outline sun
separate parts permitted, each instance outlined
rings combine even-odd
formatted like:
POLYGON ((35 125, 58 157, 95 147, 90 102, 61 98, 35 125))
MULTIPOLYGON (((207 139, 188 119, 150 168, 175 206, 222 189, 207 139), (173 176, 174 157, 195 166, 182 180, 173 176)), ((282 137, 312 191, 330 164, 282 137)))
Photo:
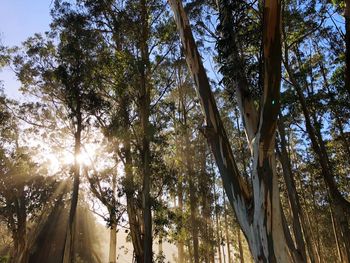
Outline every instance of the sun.
POLYGON ((93 165, 97 155, 97 145, 93 144, 87 144, 82 147, 80 153, 74 157, 74 153, 70 151, 66 150, 62 150, 58 152, 52 152, 46 155, 45 158, 47 160, 48 166, 51 172, 54 173, 58 172, 58 171, 64 167, 74 165, 76 159, 77 163, 81 166, 84 167, 88 167, 93 165))
POLYGON ((90 154, 85 151, 83 151, 79 153, 76 157, 76 159, 79 165, 84 166, 90 166, 93 161, 94 155, 94 153, 90 154))

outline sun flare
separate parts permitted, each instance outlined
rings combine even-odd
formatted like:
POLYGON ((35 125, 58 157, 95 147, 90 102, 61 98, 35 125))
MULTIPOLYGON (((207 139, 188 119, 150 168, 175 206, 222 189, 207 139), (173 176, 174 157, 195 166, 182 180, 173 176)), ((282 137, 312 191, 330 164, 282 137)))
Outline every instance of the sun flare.
POLYGON ((57 172, 64 167, 74 165, 75 161, 75 158, 79 165, 84 167, 91 166, 96 158, 97 152, 97 146, 93 144, 88 144, 83 147, 82 146, 81 152, 75 157, 72 152, 63 150, 64 151, 59 151, 50 153, 45 156, 45 158, 47 161, 50 171, 54 173, 57 172))

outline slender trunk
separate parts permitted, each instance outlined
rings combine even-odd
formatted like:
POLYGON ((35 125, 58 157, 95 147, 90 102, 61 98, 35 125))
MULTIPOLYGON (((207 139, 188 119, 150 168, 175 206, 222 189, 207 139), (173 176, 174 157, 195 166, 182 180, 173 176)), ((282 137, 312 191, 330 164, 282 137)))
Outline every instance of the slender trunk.
POLYGON ((226 241, 227 249, 228 259, 228 263, 231 263, 232 261, 231 257, 230 244, 230 239, 231 239, 229 235, 227 212, 226 202, 226 198, 224 194, 223 196, 224 204, 224 215, 225 231, 226 241))
POLYGON ((80 180, 80 164, 78 158, 80 154, 81 150, 81 142, 82 124, 81 103, 79 98, 77 94, 76 125, 75 137, 74 158, 74 166, 73 175, 74 177, 72 194, 67 231, 65 242, 64 250, 63 263, 72 263, 75 261, 74 256, 75 231, 76 217, 76 213, 78 201, 78 197, 80 180))
POLYGON ((217 201, 216 194, 217 196, 216 189, 216 181, 214 178, 214 208, 215 212, 216 228, 217 243, 217 247, 219 259, 219 263, 222 263, 221 246, 221 241, 220 228, 220 224, 219 213, 217 205, 217 201))
POLYGON ((206 147, 202 142, 200 150, 201 155, 202 153, 201 160, 202 160, 201 165, 201 174, 202 174, 201 178, 202 190, 201 188, 202 195, 201 199, 202 199, 203 214, 203 218, 204 222, 202 238, 204 247, 205 255, 205 263, 211 263, 211 256, 213 253, 213 238, 212 233, 213 223, 211 219, 211 214, 212 212, 211 205, 213 202, 211 199, 211 189, 212 181, 209 175, 206 171, 206 147))
POLYGON ((149 127, 150 105, 150 94, 149 71, 149 55, 148 44, 149 32, 147 3, 146 0, 140 0, 141 24, 141 32, 140 43, 141 59, 140 82, 140 92, 139 105, 140 119, 142 134, 142 139, 141 155, 143 183, 142 195, 143 215, 144 237, 143 243, 144 255, 144 263, 151 263, 153 259, 152 245, 153 241, 152 236, 152 222, 151 205, 150 192, 151 188, 150 151, 150 134, 149 127))
POLYGON ((182 102, 183 109, 184 125, 185 146, 184 152, 186 164, 187 179, 189 183, 189 187, 190 209, 191 231, 192 235, 193 249, 194 262, 199 263, 199 242, 198 233, 197 212, 197 202, 196 189, 194 179, 196 175, 193 168, 193 160, 190 158, 193 156, 190 143, 189 132, 187 126, 187 117, 186 110, 182 102))
POLYGON ((132 166, 132 159, 130 145, 130 139, 127 135, 124 142, 125 164, 125 183, 126 187, 125 187, 127 203, 127 212, 129 220, 130 231, 135 257, 137 263, 142 263, 143 261, 142 235, 141 234, 140 218, 137 217, 137 208, 136 201, 133 195, 135 190, 133 175, 132 166))
MULTIPOLYGON (((178 250, 178 263, 184 263, 184 245, 183 236, 182 234, 184 230, 183 228, 183 224, 184 223, 180 222, 180 226, 178 240, 177 246, 178 250)), ((178 187, 178 207, 181 214, 182 217, 183 215, 183 191, 182 180, 179 180, 178 187)))
POLYGON ((117 184, 116 180, 117 174, 113 172, 112 183, 112 190, 113 196, 112 203, 112 207, 110 210, 110 220, 111 224, 110 229, 110 238, 109 257, 109 263, 116 263, 117 257, 117 225, 116 206, 116 188, 117 184))
POLYGON ((312 202, 313 212, 312 216, 314 220, 313 224, 315 228, 315 243, 318 253, 318 259, 320 263, 323 262, 322 247, 320 236, 318 215, 316 214, 317 210, 316 204, 315 191, 314 187, 311 183, 311 188, 312 202))
POLYGON ((217 250, 219 258, 219 263, 222 263, 222 256, 221 249, 221 245, 220 224, 218 216, 218 212, 216 215, 216 230, 217 234, 216 232, 217 238, 217 250))
POLYGON ((335 239, 336 243, 337 251, 338 252, 339 262, 343 262, 342 249, 340 246, 339 237, 337 228, 334 216, 332 207, 330 205, 330 210, 332 226, 335 239))
POLYGON ((226 263, 226 259, 225 248, 223 241, 224 241, 223 235, 221 227, 220 228, 220 238, 222 241, 221 245, 222 247, 223 262, 224 263, 226 263))
POLYGON ((320 263, 320 253, 316 243, 316 238, 313 231, 310 217, 306 201, 306 199, 304 191, 301 191, 301 195, 302 199, 305 209, 305 214, 306 220, 305 225, 305 229, 307 229, 307 233, 309 233, 310 237, 310 241, 307 242, 309 249, 308 251, 312 251, 312 253, 314 256, 315 263, 320 263))
MULTIPOLYGON (((335 220, 336 224, 339 224, 340 236, 342 237, 341 241, 342 241, 343 260, 342 262, 346 263, 350 263, 350 231, 348 223, 348 218, 347 216, 350 210, 350 204, 347 200, 342 197, 338 189, 332 191, 339 193, 337 196, 331 196, 329 189, 327 188, 331 201, 333 197, 333 202, 330 203, 331 206, 333 206, 336 217, 335 220)), ((320 128, 321 124, 317 122, 317 119, 314 112, 311 113, 315 127, 315 131, 319 142, 320 148, 326 160, 328 165, 328 169, 332 169, 329 173, 333 176, 333 187, 337 187, 334 179, 334 175, 332 173, 333 169, 331 164, 328 158, 328 155, 325 143, 322 137, 321 129, 320 128)))
POLYGON ((181 112, 183 120, 182 131, 183 136, 184 146, 182 150, 182 158, 184 161, 186 168, 187 180, 189 184, 190 213, 191 227, 190 226, 192 236, 193 250, 194 262, 199 263, 199 244, 197 214, 197 196, 195 184, 195 178, 197 177, 193 167, 194 159, 193 160, 194 153, 191 148, 191 144, 190 135, 191 132, 188 127, 187 115, 187 111, 185 101, 186 94, 184 94, 183 89, 182 83, 179 83, 179 103, 181 108, 181 112))
POLYGON ((134 194, 136 190, 134 181, 133 164, 131 149, 130 126, 130 121, 129 117, 128 108, 129 102, 127 97, 121 97, 120 104, 121 102, 122 115, 121 113, 122 123, 123 128, 125 131, 125 135, 123 138, 123 154, 124 166, 125 178, 123 184, 126 195, 127 207, 127 213, 129 221, 130 232, 131 240, 133 245, 134 255, 137 263, 143 263, 143 249, 142 245, 143 243, 142 238, 141 223, 140 225, 141 218, 138 217, 138 212, 139 208, 135 199, 134 194))
POLYGON ((345 199, 339 191, 336 184, 330 163, 328 155, 322 135, 319 128, 320 126, 315 117, 311 115, 309 110, 303 93, 301 88, 295 78, 293 73, 290 68, 287 61, 285 65, 287 71, 290 79, 297 93, 300 103, 305 119, 305 124, 307 132, 310 138, 312 147, 319 163, 321 168, 321 173, 323 177, 330 194, 330 201, 334 208, 334 214, 339 222, 342 235, 342 239, 345 245, 347 257, 343 259, 348 263, 350 259, 350 233, 348 223, 348 214, 350 210, 350 206, 349 202, 345 199), (313 118, 314 123, 311 122, 313 118))
POLYGON ((116 263, 117 253, 117 228, 115 223, 113 223, 110 228, 110 236, 109 259, 109 263, 116 263))
POLYGON ((193 246, 193 251, 194 261, 195 263, 199 263, 199 244, 198 233, 197 212, 197 206, 196 195, 195 191, 196 191, 193 180, 194 174, 193 169, 189 168, 190 169, 188 173, 190 202, 190 207, 191 215, 190 213, 191 225, 192 238, 193 246))
MULTIPOLYGON (((300 223, 304 221, 302 211, 296 189, 290 161, 287 150, 287 143, 285 137, 285 129, 283 121, 283 118, 280 114, 280 118, 278 122, 278 129, 280 136, 280 141, 281 151, 276 147, 277 151, 279 154, 283 170, 283 176, 287 187, 287 191, 289 199, 289 204, 292 212, 293 220, 293 226, 294 234, 296 242, 296 247, 301 255, 303 261, 306 262, 307 259, 306 254, 305 244, 303 236, 302 223, 300 223)), ((311 262, 313 262, 313 255, 310 254, 311 262)))
POLYGON ((244 256, 242 243, 241 236, 241 231, 242 230, 238 229, 238 239, 239 251, 240 259, 240 263, 244 263, 244 256))

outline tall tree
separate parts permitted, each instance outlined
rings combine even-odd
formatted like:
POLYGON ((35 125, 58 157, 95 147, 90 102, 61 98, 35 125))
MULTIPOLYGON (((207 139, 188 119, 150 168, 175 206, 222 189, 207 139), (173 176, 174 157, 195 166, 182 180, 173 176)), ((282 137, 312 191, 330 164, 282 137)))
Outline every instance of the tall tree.
MULTIPOLYGON (((236 79, 231 85, 235 85, 241 112, 244 120, 248 139, 253 156, 253 172, 252 176, 253 188, 251 192, 239 172, 213 96, 210 87, 208 79, 195 43, 187 16, 180 1, 170 0, 169 2, 175 15, 175 19, 181 38, 187 63, 194 79, 206 123, 205 131, 208 142, 211 146, 218 167, 222 177, 226 193, 249 244, 255 262, 291 262, 299 259, 292 244, 288 243, 288 234, 285 230, 282 218, 277 180, 274 150, 274 139, 279 109, 279 94, 281 74, 281 54, 280 25, 281 5, 279 1, 265 1, 264 6, 263 37, 263 51, 264 65, 263 76, 264 82, 259 115, 245 84, 242 80, 236 79)), ((224 41, 230 41, 230 44, 235 45, 235 35, 229 33, 228 23, 231 17, 227 1, 219 1, 219 16, 221 20, 224 41)), ((233 59, 232 55, 225 59, 233 59)), ((227 46, 224 51, 228 52, 227 46)))

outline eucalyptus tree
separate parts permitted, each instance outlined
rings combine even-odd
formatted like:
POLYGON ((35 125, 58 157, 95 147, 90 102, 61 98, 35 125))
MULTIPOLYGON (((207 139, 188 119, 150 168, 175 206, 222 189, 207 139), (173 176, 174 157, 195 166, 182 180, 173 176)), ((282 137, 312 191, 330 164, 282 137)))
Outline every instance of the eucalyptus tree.
POLYGON ((59 184, 53 177, 47 177, 46 170, 41 167, 32 159, 34 149, 21 145, 21 138, 22 132, 15 117, 9 110, 5 97, 1 96, 0 107, 1 111, 0 116, 1 121, 0 130, 0 154, 1 158, 0 167, 0 217, 1 221, 6 223, 8 229, 11 233, 13 241, 13 247, 11 255, 11 262, 21 262, 26 263, 28 260, 30 249, 32 245, 29 228, 30 222, 34 222, 44 210, 48 208, 50 202, 59 184))
POLYGON ((232 5, 227 1, 219 1, 219 16, 221 24, 220 30, 222 33, 220 46, 223 57, 222 64, 229 66, 237 66, 239 74, 231 76, 231 83, 236 89, 236 94, 238 102, 245 125, 248 141, 253 157, 252 190, 242 178, 238 169, 224 128, 199 54, 191 32, 189 21, 180 1, 169 1, 175 14, 175 18, 182 42, 187 63, 194 79, 206 122, 205 131, 208 142, 210 144, 223 180, 223 184, 230 203, 234 209, 239 223, 248 241, 255 262, 285 262, 300 261, 299 256, 291 240, 282 216, 276 170, 274 150, 274 139, 279 109, 279 96, 281 73, 281 40, 280 25, 281 3, 277 1, 265 1, 264 5, 263 36, 262 40, 263 52, 263 67, 261 75, 263 79, 263 91, 259 110, 255 106, 253 98, 248 88, 248 83, 244 76, 244 62, 240 56, 235 33, 230 26, 232 19, 232 5))
POLYGON ((113 263, 117 262, 118 255, 117 252, 117 234, 118 230, 117 227, 121 220, 125 211, 125 207, 120 203, 119 197, 122 196, 122 190, 120 186, 120 169, 118 169, 119 159, 114 157, 113 150, 107 150, 109 146, 105 146, 104 149, 101 149, 92 160, 91 165, 83 169, 89 183, 89 188, 94 197, 98 199, 108 211, 107 215, 105 215, 95 211, 106 223, 110 230, 110 236, 108 262, 113 263), (99 163, 98 167, 95 166, 99 163))
POLYGON ((51 103, 55 105, 63 105, 66 110, 70 121, 69 125, 72 130, 74 138, 74 153, 73 184, 71 204, 64 256, 64 262, 69 262, 73 261, 74 227, 76 207, 77 207, 80 176, 81 165, 77 159, 81 151, 82 132, 84 128, 89 122, 89 109, 95 109, 100 103, 94 93, 91 80, 94 78, 94 66, 96 66, 96 60, 94 56, 90 56, 91 52, 100 48, 96 44, 99 38, 97 34, 93 34, 88 30, 86 19, 81 15, 68 8, 68 6, 56 4, 53 13, 54 21, 52 25, 53 30, 51 34, 58 36, 59 41, 56 47, 55 41, 50 35, 46 39, 40 35, 36 35, 25 42, 26 55, 16 57, 19 78, 22 82, 23 90, 42 98, 45 103, 51 103))
MULTIPOLYGON (((343 261, 349 262, 349 250, 350 244, 348 239, 349 233, 348 219, 350 204, 346 197, 341 193, 337 182, 342 180, 335 170, 333 161, 329 151, 329 146, 326 142, 326 132, 324 128, 327 124, 323 121, 331 114, 337 127, 341 134, 344 134, 343 128, 347 125, 347 120, 340 118, 341 115, 348 116, 348 111, 347 102, 348 94, 346 90, 338 85, 338 89, 331 85, 329 79, 332 74, 337 72, 343 66, 340 59, 341 55, 341 42, 338 35, 334 34, 338 28, 329 27, 325 25, 325 13, 329 13, 327 4, 320 5, 317 10, 310 12, 310 10, 314 10, 314 3, 310 2, 302 13, 297 7, 292 7, 286 12, 292 24, 304 24, 304 22, 292 15, 296 13, 305 19, 311 21, 306 24, 304 33, 294 31, 293 27, 285 26, 284 35, 284 65, 288 76, 286 86, 292 86, 299 100, 301 110, 304 117, 306 131, 310 139, 312 148, 315 156, 321 168, 320 173, 324 179, 329 192, 330 204, 334 212, 334 218, 340 229, 343 254, 343 261), (332 43, 331 47, 323 45, 322 40, 328 41, 332 43), (333 111, 344 101, 344 108, 333 111), (296 32, 294 37, 290 37, 292 32, 296 32)), ((343 137, 344 147, 348 144, 347 139, 343 137)), ((334 122, 330 119, 329 123, 334 122)))
POLYGON ((167 5, 162 1, 127 1, 123 2, 115 1, 98 2, 94 1, 78 1, 77 9, 83 10, 88 15, 94 30, 103 34, 105 42, 108 46, 109 62, 101 80, 105 97, 112 105, 111 112, 103 117, 107 128, 107 134, 115 138, 122 146, 118 151, 125 168, 125 191, 127 198, 128 216, 130 223, 132 240, 137 262, 145 261, 150 262, 152 258, 152 221, 151 217, 152 199, 152 170, 153 148, 156 148, 155 129, 156 124, 152 122, 155 106, 162 98, 162 91, 167 92, 166 85, 162 87, 158 80, 161 75, 159 70, 172 46, 172 27, 169 27, 168 12, 163 8, 167 5), (138 206, 138 197, 142 199, 142 210, 138 206), (137 185, 139 178, 143 182, 141 187, 137 185), (138 190, 142 190, 139 196, 138 190))

